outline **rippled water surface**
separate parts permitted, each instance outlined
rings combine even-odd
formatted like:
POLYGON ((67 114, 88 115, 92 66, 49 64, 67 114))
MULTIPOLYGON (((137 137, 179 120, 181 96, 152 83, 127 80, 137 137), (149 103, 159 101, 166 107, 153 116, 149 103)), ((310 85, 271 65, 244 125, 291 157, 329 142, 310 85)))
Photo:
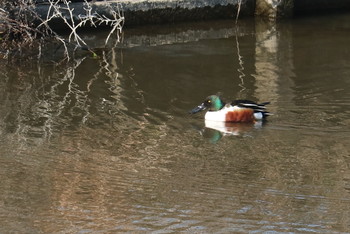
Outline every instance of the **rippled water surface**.
MULTIPOLYGON (((97 59, 87 55, 77 56, 71 63, 25 62, 15 65, 1 65, 0 84, 0 233, 80 233, 153 231, 159 233, 179 232, 198 233, 262 232, 267 231, 305 233, 350 232, 350 43, 350 19, 348 15, 333 16, 300 18, 275 25, 253 20, 242 20, 237 27, 230 21, 125 29, 123 42, 112 49, 101 51, 97 59), (203 113, 190 117, 187 112, 200 103, 207 95, 219 93, 226 99, 244 98, 256 101, 270 101, 269 110, 274 113, 264 125, 234 124, 227 126, 204 126, 203 113)), ((97 45, 104 40, 97 35, 87 35, 97 45)))

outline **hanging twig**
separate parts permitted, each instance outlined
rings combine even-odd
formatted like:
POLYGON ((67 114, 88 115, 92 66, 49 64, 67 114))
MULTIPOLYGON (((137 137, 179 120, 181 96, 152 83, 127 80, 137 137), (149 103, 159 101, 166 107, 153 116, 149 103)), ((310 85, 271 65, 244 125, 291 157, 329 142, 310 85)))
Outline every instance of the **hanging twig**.
POLYGON ((238 0, 238 7, 236 17, 235 23, 237 24, 238 22, 238 20, 240 12, 242 0, 238 0))

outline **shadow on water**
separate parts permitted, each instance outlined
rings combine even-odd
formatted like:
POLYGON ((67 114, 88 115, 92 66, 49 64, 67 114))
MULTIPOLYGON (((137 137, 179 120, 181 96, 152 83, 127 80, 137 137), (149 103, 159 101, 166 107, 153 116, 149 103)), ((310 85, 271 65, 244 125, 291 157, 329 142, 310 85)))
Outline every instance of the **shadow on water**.
MULTIPOLYGON (((131 29, 124 32, 124 41, 115 47, 100 51, 97 58, 81 55, 69 63, 31 62, 14 66, 1 65, 0 94, 0 147, 1 179, 0 211, 1 232, 126 232, 142 231, 227 232, 271 231, 282 232, 350 232, 348 207, 350 202, 349 111, 349 54, 348 44, 349 32, 348 16, 341 15, 333 18, 306 18, 276 25, 258 21, 242 21, 236 28, 233 22, 225 21, 131 29), (214 126, 204 122, 203 115, 189 116, 186 112, 208 95, 220 92, 228 99, 244 98, 260 101, 272 101, 269 110, 274 114, 264 126, 234 124, 227 126, 214 126)), ((97 34, 86 36, 96 48, 103 42, 97 34)))

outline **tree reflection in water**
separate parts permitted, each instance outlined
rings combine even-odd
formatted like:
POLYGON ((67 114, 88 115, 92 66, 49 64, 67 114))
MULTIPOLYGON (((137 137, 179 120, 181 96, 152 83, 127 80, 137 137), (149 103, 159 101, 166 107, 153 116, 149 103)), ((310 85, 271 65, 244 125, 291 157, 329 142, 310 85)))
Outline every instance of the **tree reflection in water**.
POLYGON ((98 60, 85 55, 70 61, 62 61, 59 63, 38 63, 36 69, 29 64, 25 64, 11 65, 12 69, 5 69, 6 73, 2 75, 6 78, 1 80, 2 107, 3 131, 10 133, 21 142, 34 141, 38 143, 43 143, 62 130, 69 130, 75 129, 82 125, 90 124, 91 125, 99 111, 103 110, 105 114, 121 113, 126 108, 121 97, 122 88, 117 65, 117 53, 115 48, 108 52, 103 50, 98 60))

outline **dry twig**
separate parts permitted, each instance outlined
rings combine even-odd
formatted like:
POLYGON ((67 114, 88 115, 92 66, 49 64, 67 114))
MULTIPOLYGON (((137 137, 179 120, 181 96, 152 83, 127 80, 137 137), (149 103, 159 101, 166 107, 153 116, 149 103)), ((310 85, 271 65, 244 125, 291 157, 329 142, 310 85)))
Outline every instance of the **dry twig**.
POLYGON ((9 0, 5 0, 0 3, 0 26, 6 29, 5 33, 0 34, 0 43, 5 44, 8 51, 18 48, 33 47, 36 43, 40 49, 45 39, 53 39, 64 46, 65 55, 69 60, 69 52, 68 48, 72 45, 90 50, 87 44, 79 34, 78 29, 87 26, 96 27, 102 25, 109 25, 111 29, 104 43, 107 44, 112 34, 116 32, 118 41, 123 26, 124 18, 119 8, 114 9, 109 5, 110 17, 98 14, 93 8, 93 5, 86 0, 84 0, 84 14, 76 16, 72 3, 68 0, 46 0, 49 5, 46 18, 42 19, 35 10, 35 3, 31 0, 19 0, 18 2, 9 0), (69 35, 67 40, 56 32, 50 25, 51 21, 60 19, 69 30, 69 35), (36 25, 32 23, 36 21, 36 25))

